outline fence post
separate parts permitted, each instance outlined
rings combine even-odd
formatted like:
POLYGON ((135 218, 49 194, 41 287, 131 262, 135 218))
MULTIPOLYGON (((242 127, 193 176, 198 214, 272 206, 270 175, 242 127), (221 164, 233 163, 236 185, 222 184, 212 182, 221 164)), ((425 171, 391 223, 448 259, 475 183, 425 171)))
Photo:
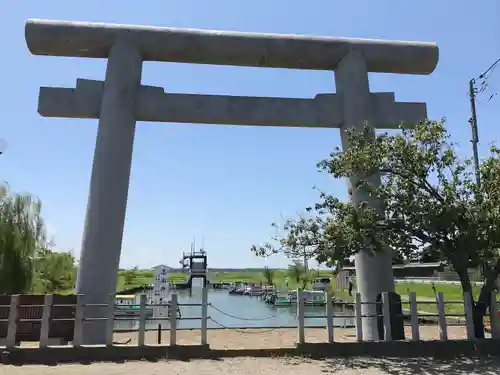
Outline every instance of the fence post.
POLYGON ((418 341, 420 340, 419 329, 418 312, 418 308, 416 292, 409 292, 408 296, 409 300, 410 314, 411 322, 412 340, 414 341, 418 341))
POLYGON ((140 297, 140 311, 138 338, 138 346, 144 346, 145 342, 146 322, 146 306, 147 298, 146 294, 141 294, 140 297))
POLYGON ((73 346, 76 347, 80 347, 82 343, 82 329, 84 309, 84 296, 81 294, 77 294, 76 297, 75 316, 74 323, 73 346))
POLYGON ((177 316, 178 303, 177 294, 173 293, 171 297, 170 308, 170 346, 176 346, 177 316))
POLYGON ((385 341, 391 341, 392 339, 391 324, 390 305, 389 294, 388 292, 383 292, 382 295, 383 320, 384 330, 385 336, 384 334, 385 341))
POLYGON ((305 322, 304 307, 304 296, 302 290, 298 289, 297 290, 296 292, 297 296, 297 329, 298 327, 297 336, 297 344, 304 344, 305 342, 305 330, 304 326, 305 322))
POLYGON ((327 328, 328 342, 333 344, 334 340, 334 314, 333 309, 332 292, 330 291, 325 291, 326 309, 327 328))
POLYGON ((18 312, 20 301, 20 295, 11 295, 9 315, 8 328, 6 344, 7 348, 11 348, 15 347, 16 341, 17 324, 18 316, 18 312))
POLYGON ((500 331, 499 322, 500 316, 498 313, 498 306, 496 298, 496 293, 497 292, 493 291, 490 296, 490 302, 489 311, 491 326, 491 335, 493 339, 499 339, 500 337, 500 331))
POLYGON ((116 306, 115 307, 116 302, 116 298, 114 294, 112 294, 108 296, 108 302, 106 308, 106 344, 107 346, 111 346, 113 345, 114 323, 115 312, 116 306))
POLYGON ((447 326, 445 313, 445 309, 444 296, 443 292, 438 292, 437 295, 437 304, 438 316, 440 335, 440 340, 444 340, 443 341, 448 339, 447 334, 447 326))
POLYGON ((201 310, 201 345, 207 345, 207 334, 208 312, 208 289, 205 285, 202 289, 201 310))
POLYGON ((49 336, 50 324, 51 313, 53 301, 53 294, 48 294, 44 296, 44 304, 43 308, 41 325, 40 332, 40 338, 39 347, 48 347, 49 336))
POLYGON ((355 309, 356 329, 356 338, 358 342, 362 342, 363 341, 362 322, 362 318, 361 299, 361 295, 360 293, 356 293, 355 298, 355 309))
POLYGON ((470 340, 474 340, 475 338, 474 327, 473 314, 472 297, 470 293, 469 292, 465 292, 463 293, 464 305, 464 309, 466 324, 467 339, 470 340))

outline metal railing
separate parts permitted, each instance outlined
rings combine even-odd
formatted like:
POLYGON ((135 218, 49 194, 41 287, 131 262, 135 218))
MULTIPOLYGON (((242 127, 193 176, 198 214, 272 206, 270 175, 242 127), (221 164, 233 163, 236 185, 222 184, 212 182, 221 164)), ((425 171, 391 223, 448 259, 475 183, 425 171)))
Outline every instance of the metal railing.
MULTIPOLYGON (((49 334, 51 322, 58 321, 74 321, 72 346, 77 347, 83 346, 83 322, 106 321, 106 345, 113 345, 114 321, 127 320, 131 319, 116 318, 116 295, 110 295, 108 303, 97 304, 93 303, 85 303, 83 295, 76 295, 76 305, 69 305, 53 304, 53 295, 45 295, 43 305, 20 305, 20 295, 12 295, 10 306, 0 306, 1 307, 9 307, 9 319, 0 319, 0 322, 8 322, 6 337, 4 341, 7 348, 15 347, 18 322, 41 322, 39 347, 47 347, 50 341, 49 334), (36 318, 20 319, 18 316, 19 310, 24 307, 43 307, 42 318, 36 318), (55 318, 51 316, 53 307, 60 307, 62 306, 75 307, 74 318, 55 318), (106 316, 94 317, 85 317, 84 311, 85 307, 100 307, 106 309, 106 316)), ((208 297, 207 288, 203 288, 201 303, 178 303, 177 293, 172 294, 169 305, 161 304, 147 304, 147 295, 141 294, 139 305, 130 304, 126 307, 139 307, 138 346, 145 346, 146 320, 168 320, 170 325, 170 345, 177 345, 176 330, 178 320, 201 320, 201 345, 207 345, 208 297), (180 306, 196 306, 201 307, 201 317, 187 317, 177 316, 177 311, 180 306), (146 307, 167 307, 170 311, 168 318, 162 317, 147 317, 146 307)))
MULTIPOLYGON (((383 319, 384 341, 392 341, 391 326, 393 317, 409 318, 411 323, 411 340, 420 341, 420 329, 419 322, 420 318, 436 317, 439 329, 440 340, 448 340, 448 326, 447 317, 463 317, 468 340, 475 340, 472 299, 470 293, 464 293, 464 301, 445 301, 443 292, 437 292, 435 301, 417 301, 416 292, 408 292, 408 301, 401 301, 401 305, 409 304, 409 314, 391 314, 389 293, 382 293, 382 300, 378 302, 362 302, 360 293, 356 293, 354 302, 335 302, 337 305, 354 306, 354 315, 342 315, 341 318, 355 318, 356 341, 363 342, 362 319, 366 318, 383 319), (382 305, 382 314, 362 315, 362 305, 382 305), (460 304, 464 306, 464 314, 447 314, 444 306, 448 304, 460 304), (437 313, 420 312, 417 307, 422 304, 435 304, 437 313)), ((326 326, 328 338, 328 342, 334 342, 334 328, 333 321, 335 317, 333 309, 333 295, 329 292, 325 292, 326 316, 306 316, 304 312, 305 308, 303 291, 297 290, 297 344, 305 343, 305 319, 326 317, 326 326)), ((500 316, 498 312, 498 305, 495 291, 490 296, 489 313, 492 338, 500 338, 500 316)))
MULTIPOLYGON (((313 318, 325 318, 328 342, 334 342, 334 318, 354 319, 354 326, 356 333, 356 341, 363 342, 362 322, 364 318, 381 319, 383 324, 384 340, 388 341, 392 340, 392 321, 395 317, 402 318, 409 318, 411 329, 411 340, 418 341, 420 337, 419 321, 423 318, 433 317, 437 318, 440 340, 448 340, 448 326, 447 317, 459 317, 464 319, 468 340, 475 340, 474 329, 472 300, 470 294, 464 293, 464 301, 445 301, 443 292, 437 292, 435 301, 417 301, 416 292, 409 292, 407 301, 401 301, 401 305, 408 304, 409 310, 407 314, 398 315, 391 311, 391 303, 389 293, 382 293, 381 302, 362 302, 360 294, 356 293, 354 302, 339 302, 334 300, 331 292, 325 292, 325 315, 305 315, 305 295, 303 291, 297 290, 296 340, 299 345, 305 343, 306 320, 313 318), (353 306, 353 315, 335 315, 334 304, 353 306), (445 304, 462 304, 464 308, 464 314, 447 314, 445 310, 445 304), (422 312, 417 307, 421 304, 435 304, 436 313, 422 312), (377 314, 363 314, 363 305, 376 305, 377 314)), ((8 322, 5 343, 6 347, 14 347, 16 343, 16 336, 19 322, 40 322, 40 347, 47 347, 49 343, 49 334, 52 322, 57 321, 73 321, 72 346, 79 347, 83 345, 83 322, 100 321, 106 321, 106 337, 105 344, 109 346, 114 344, 113 337, 115 331, 114 322, 122 320, 138 320, 127 318, 116 318, 116 301, 114 295, 110 296, 108 303, 98 304, 86 304, 83 295, 76 295, 76 305, 53 304, 53 295, 45 295, 43 305, 20 305, 20 295, 12 295, 10 302, 10 306, 0 306, 5 308, 9 307, 9 314, 8 319, 0 319, 0 322, 8 322), (35 318, 19 319, 19 310, 24 307, 43 308, 41 318, 35 318), (74 307, 74 318, 58 318, 52 316, 53 307, 74 307), (102 307, 105 311, 104 316, 98 317, 85 317, 85 307, 102 307)), ((137 346, 145 346, 146 336, 146 321, 156 320, 169 321, 169 329, 170 333, 169 344, 175 347, 177 340, 178 322, 184 320, 200 320, 201 345, 207 345, 208 319, 224 328, 229 328, 211 318, 208 314, 209 307, 218 312, 236 319, 245 320, 257 320, 262 321, 273 317, 244 318, 223 311, 208 302, 208 288, 204 287, 202 291, 201 303, 179 303, 177 294, 173 292, 169 306, 162 304, 147 304, 147 298, 145 294, 141 295, 139 305, 126 305, 130 307, 139 307, 138 330, 137 346), (177 315, 178 308, 184 306, 192 306, 201 307, 201 315, 184 317, 177 315), (147 306, 152 307, 167 307, 170 312, 169 317, 147 317, 147 306)), ((496 295, 492 292, 489 311, 492 338, 500 338, 499 319, 497 311, 496 295)), ((284 327, 270 327, 270 331, 284 327)), ((245 330, 240 326, 237 330, 245 330)))

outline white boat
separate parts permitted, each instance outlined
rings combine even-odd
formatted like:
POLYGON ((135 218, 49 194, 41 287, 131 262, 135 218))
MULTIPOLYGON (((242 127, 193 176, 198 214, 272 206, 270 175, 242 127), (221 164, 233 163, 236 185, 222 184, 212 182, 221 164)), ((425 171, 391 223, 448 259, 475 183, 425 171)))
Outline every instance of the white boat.
POLYGON ((245 295, 256 296, 261 296, 265 293, 262 287, 258 286, 253 286, 251 287, 247 287, 243 294, 245 295))
POLYGON ((331 278, 329 277, 319 277, 317 278, 316 278, 314 283, 313 286, 313 290, 320 291, 324 291, 328 290, 329 287, 330 289, 331 283, 331 278))
MULTIPOLYGON (((115 300, 115 316, 140 316, 140 297, 135 295, 116 295, 115 300)), ((150 316, 153 315, 153 308, 150 306, 146 306, 146 316, 150 316)))
MULTIPOLYGON (((323 306, 326 304, 326 300, 325 295, 323 291, 317 291, 314 290, 310 291, 303 291, 304 301, 304 306, 323 306)), ((289 292, 287 297, 277 297, 274 302, 275 307, 284 307, 293 305, 297 303, 297 297, 295 292, 289 292)))

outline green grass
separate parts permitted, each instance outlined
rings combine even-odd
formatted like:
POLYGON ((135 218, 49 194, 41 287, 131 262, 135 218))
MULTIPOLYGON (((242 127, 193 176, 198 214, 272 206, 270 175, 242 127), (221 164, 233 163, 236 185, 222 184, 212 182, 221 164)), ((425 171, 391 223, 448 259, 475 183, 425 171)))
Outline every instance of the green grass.
MULTIPOLYGON (((460 285, 444 284, 435 283, 435 292, 433 289, 431 283, 415 283, 410 282, 406 283, 397 283, 395 287, 395 291, 400 294, 403 302, 403 308, 408 309, 408 292, 415 292, 417 296, 418 308, 419 311, 430 313, 437 313, 436 298, 435 293, 443 292, 445 301, 454 302, 460 302, 458 303, 449 303, 445 304, 445 310, 446 314, 455 314, 460 315, 464 314, 462 289, 460 285)), ((333 287, 333 292, 335 296, 346 301, 353 301, 353 297, 349 297, 347 289, 343 290, 337 290, 333 287)), ((474 299, 479 295, 480 290, 480 286, 473 286, 474 299)))
MULTIPOLYGON (((443 293, 445 301, 453 302, 445 304, 445 310, 446 314, 455 314, 460 315, 464 314, 463 301, 463 292, 460 285, 444 284, 434 284, 435 292, 432 287, 432 284, 412 283, 397 283, 395 288, 397 293, 401 295, 403 301, 408 301, 408 292, 415 292, 417 296, 418 310, 433 313, 437 313, 437 307, 435 302, 436 298, 436 293, 441 292, 443 293), (430 303, 422 303, 426 301, 430 303)), ((476 299, 480 291, 480 286, 473 286, 473 294, 476 299)), ((408 304, 406 303, 403 307, 408 309, 408 304)))

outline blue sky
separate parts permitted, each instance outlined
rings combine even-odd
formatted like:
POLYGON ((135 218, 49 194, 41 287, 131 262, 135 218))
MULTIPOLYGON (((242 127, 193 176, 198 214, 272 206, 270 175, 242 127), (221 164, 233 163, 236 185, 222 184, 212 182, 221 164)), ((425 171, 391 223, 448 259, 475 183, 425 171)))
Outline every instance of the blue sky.
MULTIPOLYGON (((0 157, 0 179, 8 181, 13 189, 37 194, 44 202, 44 214, 58 249, 79 253, 97 125, 97 121, 41 118, 36 111, 39 86, 74 87, 77 77, 104 80, 105 60, 31 56, 24 41, 24 23, 29 18, 91 21, 226 30, 428 41, 438 42, 440 49, 440 62, 431 76, 400 76, 373 73, 370 78, 372 91, 394 91, 399 101, 427 101, 430 119, 448 118, 448 125, 464 156, 470 154, 469 105, 466 88, 469 78, 479 75, 500 56, 499 0, 467 1, 424 0, 332 1, 254 0, 249 2, 224 0, 142 1, 3 1, 0 23, 3 55, 0 61, 2 89, 0 138, 7 140, 10 149, 0 157)), ((176 264, 183 248, 188 250, 194 235, 200 241, 203 235, 211 267, 236 267, 285 266, 288 262, 280 257, 264 260, 256 258, 249 250, 252 244, 265 241, 274 234, 269 225, 273 221, 299 213, 317 199, 314 184, 345 199, 345 181, 335 181, 317 172, 314 165, 340 143, 338 129, 294 129, 178 124, 138 123, 121 262, 122 266, 149 267, 159 263, 176 264)), ((143 84, 162 86, 169 92, 298 97, 312 97, 319 93, 334 92, 333 72, 320 72, 157 63, 145 63, 143 84)), ((489 143, 498 139, 500 107, 500 96, 486 103, 487 94, 478 98, 481 155, 485 155, 489 143)), ((500 71, 491 77, 491 89, 500 88, 500 71)))

